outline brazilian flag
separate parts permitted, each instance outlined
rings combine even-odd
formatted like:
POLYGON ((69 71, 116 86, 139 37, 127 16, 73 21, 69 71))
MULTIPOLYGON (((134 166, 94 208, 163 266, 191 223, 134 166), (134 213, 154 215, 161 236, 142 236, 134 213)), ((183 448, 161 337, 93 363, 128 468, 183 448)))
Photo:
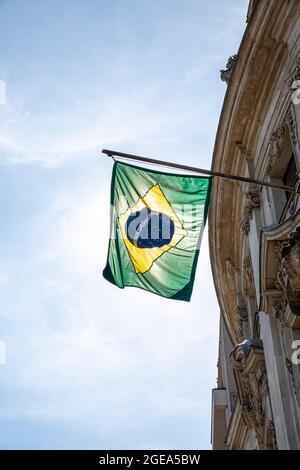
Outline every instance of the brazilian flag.
POLYGON ((107 280, 121 288, 128 286, 138 287, 168 298, 189 301, 191 297, 200 245, 207 214, 211 181, 210 177, 184 176, 154 171, 119 162, 115 162, 113 170, 111 189, 111 230, 107 262, 103 275, 107 280))

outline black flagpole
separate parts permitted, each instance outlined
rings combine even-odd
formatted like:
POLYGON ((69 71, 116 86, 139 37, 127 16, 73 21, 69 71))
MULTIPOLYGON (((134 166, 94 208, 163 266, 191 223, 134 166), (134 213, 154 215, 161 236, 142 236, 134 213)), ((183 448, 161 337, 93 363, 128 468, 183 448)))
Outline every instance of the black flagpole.
POLYGON ((102 149, 102 153, 110 157, 117 157, 130 160, 137 161, 142 163, 146 163, 158 165, 191 172, 206 175, 223 178, 231 180, 254 184, 261 186, 268 187, 288 192, 300 194, 300 189, 299 184, 295 187, 280 185, 264 181, 257 180, 252 178, 228 174, 211 170, 203 169, 191 166, 175 163, 170 162, 162 160, 158 160, 151 158, 135 155, 125 153, 106 149, 102 149))

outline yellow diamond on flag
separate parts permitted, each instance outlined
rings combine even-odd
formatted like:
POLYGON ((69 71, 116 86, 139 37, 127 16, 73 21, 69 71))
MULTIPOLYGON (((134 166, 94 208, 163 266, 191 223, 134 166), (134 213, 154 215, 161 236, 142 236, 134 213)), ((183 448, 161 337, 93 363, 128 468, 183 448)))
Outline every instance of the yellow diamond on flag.
POLYGON ((127 209, 125 213, 119 216, 119 221, 123 239, 129 256, 136 272, 142 274, 150 270, 153 264, 160 256, 174 247, 187 235, 187 231, 183 227, 180 221, 158 185, 158 183, 150 188, 144 196, 140 197, 137 203, 127 209))

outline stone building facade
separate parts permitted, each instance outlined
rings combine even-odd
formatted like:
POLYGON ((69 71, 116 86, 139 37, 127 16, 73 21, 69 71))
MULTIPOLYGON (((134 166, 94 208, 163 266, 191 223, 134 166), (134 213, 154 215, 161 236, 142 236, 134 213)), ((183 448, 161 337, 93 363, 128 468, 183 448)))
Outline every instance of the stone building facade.
MULTIPOLYGON (((212 444, 214 449, 300 449, 300 194, 249 184, 240 183, 221 178, 214 178, 210 204, 209 223, 210 252, 213 275, 221 313, 217 388, 212 392, 212 444)), ((228 84, 217 133, 212 166, 214 170, 296 188, 300 187, 300 0, 251 0, 249 6, 246 29, 238 52, 229 59, 227 66, 221 73, 221 78, 228 84)))

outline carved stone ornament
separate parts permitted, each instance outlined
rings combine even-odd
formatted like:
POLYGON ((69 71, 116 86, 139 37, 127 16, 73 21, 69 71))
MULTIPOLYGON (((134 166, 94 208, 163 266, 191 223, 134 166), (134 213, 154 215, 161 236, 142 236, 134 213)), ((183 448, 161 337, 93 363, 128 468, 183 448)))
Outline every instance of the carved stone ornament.
POLYGON ((298 138, 296 118, 294 108, 293 106, 290 106, 288 110, 283 123, 272 134, 270 139, 268 148, 267 153, 267 167, 265 171, 264 178, 265 182, 270 177, 274 166, 277 160, 280 156, 282 152, 284 139, 288 130, 290 137, 293 146, 296 146, 298 142, 298 138))
POLYGON ((293 216, 278 224, 263 228, 262 227, 260 241, 259 281, 260 289, 260 296, 258 310, 269 315, 274 315, 278 318, 280 322, 293 329, 300 329, 300 220, 300 209, 298 209, 293 216))
POLYGON ((238 323, 239 321, 238 337, 239 341, 243 342, 245 338, 244 335, 244 324, 248 322, 248 313, 247 306, 245 300, 241 294, 238 297, 237 313, 238 323))
POLYGON ((283 146, 283 142, 287 129, 286 123, 283 123, 280 127, 273 132, 270 139, 269 144, 267 155, 267 159, 268 163, 264 176, 264 181, 270 177, 271 173, 276 161, 279 157, 282 151, 283 146))
POLYGON ((220 72, 221 80, 227 83, 228 84, 230 80, 234 66, 237 60, 237 54, 230 56, 228 60, 226 65, 226 69, 221 70, 220 72))
POLYGON ((252 219, 253 213, 253 209, 261 207, 260 206, 261 201, 260 199, 260 195, 258 187, 254 184, 250 184, 248 190, 246 194, 246 199, 243 211, 243 217, 241 223, 241 228, 242 232, 247 236, 250 230, 250 220, 252 219))
POLYGON ((245 257, 243 263, 243 286, 244 294, 247 296, 253 296, 254 292, 253 279, 253 269, 250 251, 249 251, 247 255, 245 257))
POLYGON ((284 300, 280 301, 276 301, 274 304, 273 312, 275 316, 283 326, 286 326, 285 318, 285 314, 287 305, 287 302, 285 298, 284 300))
POLYGON ((297 207, 297 204, 299 196, 298 194, 294 194, 290 199, 288 207, 289 214, 292 215, 294 214, 297 207))
POLYGON ((246 360, 251 349, 252 348, 254 347, 259 349, 263 349, 263 344, 261 339, 248 339, 235 346, 233 350, 230 355, 234 358, 235 361, 241 363, 245 364, 246 360))
POLYGON ((295 66, 286 78, 288 85, 291 88, 295 80, 300 80, 300 55, 296 60, 295 66))
POLYGON ((288 127, 291 140, 294 146, 296 146, 298 141, 297 130, 297 126, 295 113, 293 105, 292 107, 291 105, 286 115, 286 122, 288 127))
POLYGON ((238 323, 237 335, 238 341, 243 342, 245 338, 244 333, 243 321, 241 320, 239 320, 238 323))
POLYGON ((279 257, 280 261, 278 267, 278 282, 275 286, 284 292, 292 313, 297 316, 300 316, 300 227, 298 227, 295 232, 291 233, 288 239, 283 241, 278 242, 279 252, 279 257))
POLYGON ((248 316, 247 307, 245 303, 241 304, 240 303, 237 307, 237 312, 238 316, 242 321, 246 321, 248 320, 248 316))
MULTIPOLYGON (((235 347, 230 355, 233 366, 235 378, 237 385, 240 401, 241 411, 248 426, 254 430, 258 449, 263 449, 270 448, 270 444, 266 441, 270 422, 272 418, 269 414, 267 403, 269 398, 269 392, 264 357, 263 344, 260 339, 248 339, 239 344, 235 347)), ((275 444, 271 446, 275 448, 275 444)))
POLYGON ((243 264, 244 274, 246 279, 251 278, 252 278, 253 274, 253 270, 251 256, 250 251, 247 256, 245 258, 243 264))

